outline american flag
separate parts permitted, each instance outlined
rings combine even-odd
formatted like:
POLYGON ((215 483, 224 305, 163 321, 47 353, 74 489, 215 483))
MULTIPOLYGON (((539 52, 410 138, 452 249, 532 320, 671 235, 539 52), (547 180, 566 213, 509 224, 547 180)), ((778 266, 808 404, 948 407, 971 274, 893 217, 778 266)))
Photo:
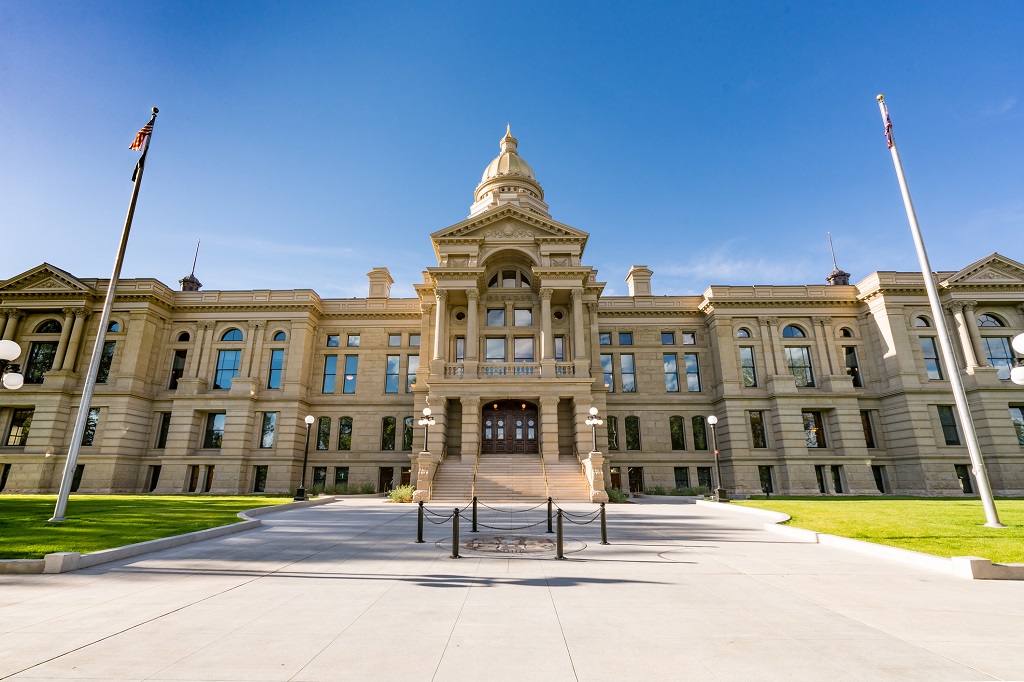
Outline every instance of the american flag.
POLYGON ((137 134, 133 142, 128 149, 138 151, 143 150, 146 139, 150 136, 153 130, 153 124, 147 122, 137 134))
POLYGON ((887 141, 888 147, 890 150, 893 146, 892 127, 891 120, 886 106, 885 111, 885 136, 887 141))

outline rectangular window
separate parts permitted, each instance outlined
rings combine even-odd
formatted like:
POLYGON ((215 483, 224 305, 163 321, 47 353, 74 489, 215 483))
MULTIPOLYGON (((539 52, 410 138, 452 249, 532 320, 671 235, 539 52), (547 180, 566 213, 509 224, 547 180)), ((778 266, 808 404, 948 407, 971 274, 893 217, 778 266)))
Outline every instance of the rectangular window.
POLYGON ((329 355, 325 356, 323 385, 322 392, 325 394, 333 394, 335 390, 335 385, 337 370, 337 355, 329 355))
POLYGON ((614 392, 614 387, 615 385, 613 373, 613 356, 610 354, 602 354, 600 357, 601 364, 604 377, 604 383, 609 393, 614 392))
POLYGON ((352 430, 353 422, 352 417, 347 416, 339 417, 338 450, 351 450, 352 430))
POLYGON ((805 434, 805 440, 807 448, 826 448, 826 444, 823 424, 822 413, 818 411, 803 411, 802 417, 805 434))
POLYGON ((349 478, 349 467, 335 467, 335 485, 342 486, 347 486, 349 478))
POLYGON ((920 342, 928 379, 931 380, 942 380, 944 376, 941 362, 940 361, 936 344, 936 339, 933 337, 921 337, 920 342))
POLYGON ((403 432, 403 451, 411 451, 413 446, 414 426, 414 418, 410 416, 404 419, 403 432))
POLYGON ((402 344, 402 334, 388 334, 388 347, 400 347, 402 344))
POLYGON ((356 389, 358 366, 358 356, 354 355, 345 355, 345 370, 343 388, 343 394, 354 394, 356 389))
POLYGON ((316 466, 318 467, 313 467, 311 483, 311 487, 315 488, 321 491, 326 487, 327 471, 327 467, 323 466, 316 466))
POLYGON ((769 495, 775 492, 774 483, 774 474, 773 467, 769 465, 759 465, 758 468, 759 478, 762 492, 769 495))
POLYGON ((207 493, 211 491, 214 478, 215 469, 215 465, 206 465, 206 477, 203 492, 207 492, 207 493))
POLYGON ((339 335, 328 335, 326 345, 328 347, 339 347, 339 335))
POLYGON ((254 477, 253 492, 258 493, 266 491, 266 487, 269 467, 266 465, 259 465, 254 467, 254 477))
POLYGON ((331 417, 325 416, 320 416, 317 421, 316 439, 315 444, 315 449, 325 451, 329 449, 331 426, 331 417))
POLYGON ((554 358, 556 362, 561 362, 565 361, 564 353, 565 337, 561 335, 554 337, 554 358))
POLYGON ((687 467, 674 467, 674 481, 676 489, 683 488, 690 488, 689 477, 689 471, 687 467))
POLYGON ((753 347, 740 347, 740 364, 743 383, 743 387, 757 387, 757 377, 754 356, 754 351, 753 347))
POLYGON ((465 337, 455 337, 455 363, 463 363, 465 360, 465 337))
POLYGON ((961 445, 961 441, 957 425, 953 407, 946 405, 939 405, 937 408, 939 419, 944 438, 945 444, 951 446, 957 446, 961 445))
POLYGON ((414 385, 416 381, 419 364, 419 355, 409 355, 407 359, 407 368, 406 393, 411 393, 414 385))
POLYGON ((1008 380, 1014 364, 1015 355, 1011 349, 1010 339, 1002 337, 983 337, 982 342, 988 362, 993 367, 998 369, 997 377, 1001 380, 1008 380))
POLYGON ((226 413, 209 413, 207 416, 207 421, 204 435, 203 448, 220 448, 222 443, 226 417, 226 413))
POLYGON ((869 410, 860 410, 862 426, 864 435, 866 448, 873 449, 877 447, 873 431, 871 415, 869 410))
POLYGON ((70 492, 75 493, 79 490, 84 474, 85 464, 77 464, 70 488, 70 492))
POLYGON ((88 414, 81 442, 81 446, 93 446, 96 432, 100 413, 100 408, 90 408, 88 414))
POLYGON ((486 314, 486 326, 505 326, 505 308, 495 308, 493 309, 487 309, 486 314))
POLYGON ((386 359, 386 368, 385 393, 398 393, 399 383, 400 359, 400 355, 388 355, 386 359))
POLYGON ((6 441, 6 446, 24 446, 26 442, 30 430, 34 409, 14 409, 6 441))
POLYGON ((885 467, 882 465, 872 465, 871 468, 874 481, 878 492, 883 493, 887 492, 885 467))
POLYGON ((824 495, 828 493, 826 482, 825 471, 826 467, 822 465, 815 465, 816 482, 818 487, 819 493, 824 495))
POLYGON ((183 349, 179 349, 174 351, 171 370, 168 385, 168 390, 176 390, 179 381, 184 375, 186 364, 187 350, 183 349))
MULTIPOLYGON (((162 467, 161 465, 150 465, 148 468, 148 472, 147 476, 148 484, 147 486, 148 492, 153 492, 158 485, 162 467)), ((0 490, 2 490, 2 486, 0 486, 0 490)))
POLYGON ((679 392, 679 387, 677 361, 677 357, 675 353, 665 353, 663 356, 663 367, 667 392, 679 392))
POLYGON ((534 341, 533 337, 518 337, 514 339, 514 362, 534 362, 534 341))
POLYGON ((155 447, 159 449, 167 448, 166 447, 172 413, 168 412, 161 412, 159 418, 159 423, 156 443, 155 447))
POLYGON ((707 427, 705 417, 699 416, 692 416, 691 423, 693 434, 695 450, 699 450, 704 451, 708 450, 707 427))
POLYGON ((640 420, 638 416, 626 416, 625 421, 626 449, 637 451, 641 450, 640 420))
POLYGON ((786 347, 785 351, 789 373, 794 377, 796 386, 801 387, 814 387, 814 382, 813 370, 812 368, 809 348, 805 347, 786 347))
POLYGON ((280 389, 283 370, 283 365, 284 349, 273 349, 271 352, 267 386, 268 389, 280 389))
POLYGON ((361 339, 359 334, 348 334, 347 337, 347 347, 360 347, 360 343, 361 339))
POLYGON ((637 392, 634 357, 633 354, 620 354, 620 374, 622 390, 623 393, 633 393, 637 392))
POLYGON ((674 332, 661 332, 661 341, 662 345, 669 346, 675 345, 675 336, 674 332))
POLYGON ((608 451, 615 451, 619 450, 618 439, 617 417, 613 416, 609 416, 606 421, 608 438, 608 451))
POLYGON ((396 418, 391 416, 382 418, 381 446, 381 450, 392 451, 395 449, 396 430, 396 418))
POLYGON ((604 346, 611 346, 611 333, 605 333, 601 332, 603 333, 599 333, 599 345, 604 346))
POLYGON ((417 334, 409 334, 409 347, 420 347, 420 334, 416 333, 417 334))
POLYGON ((198 485, 200 469, 199 465, 193 465, 188 467, 188 483, 187 490, 189 493, 196 492, 198 485))
POLYGON ((973 486, 970 473, 970 469, 968 465, 958 464, 954 465, 955 473, 962 491, 965 494, 973 494, 973 486))
POLYGON ((100 363, 97 372, 96 383, 107 383, 114 355, 116 343, 115 341, 105 341, 101 355, 100 363))
POLYGON ((524 308, 523 309, 517 308, 513 310, 513 316, 514 326, 532 326, 532 309, 524 308))
POLYGON ((750 411, 748 414, 753 447, 763 449, 768 447, 765 422, 763 411, 750 411))
POLYGON ((863 387, 863 382, 861 377, 856 349, 855 347, 844 347, 844 351, 846 368, 846 372, 852 379, 853 386, 857 388, 863 387))
POLYGON ((618 332, 618 344, 621 346, 633 346, 633 334, 630 332, 618 332))
POLYGON ((488 338, 485 340, 486 348, 486 362, 506 362, 506 354, 505 350, 506 340, 503 338, 488 338))
POLYGON ((672 450, 686 450, 684 422, 682 416, 670 416, 670 438, 672 450))
POLYGON ((1024 447, 1024 407, 1018 406, 1010 406, 1010 411, 1011 421, 1013 425, 1018 443, 1024 447))
POLYGON ((842 466, 838 465, 831 466, 831 471, 834 493, 841 494, 845 492, 845 487, 843 483, 843 475, 842 466))
POLYGON ((213 388, 216 389, 229 389, 233 378, 237 376, 239 372, 241 354, 241 350, 219 350, 213 388))
POLYGON ((26 384, 42 384, 44 374, 52 369, 57 347, 57 342, 32 342, 30 348, 23 377, 26 384))
POLYGON ((701 385, 698 360, 698 354, 694 353, 684 353, 686 369, 686 376, 688 392, 701 392, 701 385))
POLYGON ((9 463, 0 464, 0 492, 2 492, 6 487, 9 476, 12 466, 13 465, 9 463))
POLYGON ((682 332, 682 345, 696 345, 696 337, 695 333, 689 332, 682 332))
POLYGON ((713 487, 712 478, 712 472, 711 467, 697 467, 698 486, 709 490, 713 487))
POLYGON ((274 444, 277 418, 277 413, 273 412, 265 412, 262 417, 261 434, 259 448, 264 449, 268 449, 273 448, 274 444))

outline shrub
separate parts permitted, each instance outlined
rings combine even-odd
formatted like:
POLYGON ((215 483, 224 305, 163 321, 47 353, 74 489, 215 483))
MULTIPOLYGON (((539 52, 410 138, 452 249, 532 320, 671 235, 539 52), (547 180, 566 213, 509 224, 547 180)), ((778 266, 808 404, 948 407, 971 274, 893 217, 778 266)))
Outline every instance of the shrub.
POLYGON ((394 502, 411 502, 413 498, 413 494, 415 490, 415 486, 411 485, 402 485, 391 490, 389 494, 390 499, 394 502))
POLYGON ((654 486, 650 486, 644 489, 644 494, 651 495, 666 495, 665 489, 660 485, 656 485, 654 486))
POLYGON ((703 486, 698 486, 696 487, 678 487, 668 492, 667 494, 675 496, 691 496, 710 495, 710 488, 703 486))
POLYGON ((605 490, 608 495, 610 503, 626 503, 628 500, 628 494, 617 488, 610 487, 605 490))

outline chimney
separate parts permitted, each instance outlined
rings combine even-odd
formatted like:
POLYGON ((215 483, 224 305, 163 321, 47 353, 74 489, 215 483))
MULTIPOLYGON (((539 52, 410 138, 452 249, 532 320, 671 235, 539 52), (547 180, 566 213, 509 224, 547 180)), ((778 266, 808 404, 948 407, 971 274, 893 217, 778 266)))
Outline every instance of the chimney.
POLYGON ((645 265, 634 265, 630 269, 626 279, 629 289, 629 295, 633 297, 640 296, 651 296, 651 278, 654 272, 645 265))
POLYGON ((389 298, 391 286, 394 281, 386 267, 375 267, 367 275, 369 282, 369 298, 389 298))

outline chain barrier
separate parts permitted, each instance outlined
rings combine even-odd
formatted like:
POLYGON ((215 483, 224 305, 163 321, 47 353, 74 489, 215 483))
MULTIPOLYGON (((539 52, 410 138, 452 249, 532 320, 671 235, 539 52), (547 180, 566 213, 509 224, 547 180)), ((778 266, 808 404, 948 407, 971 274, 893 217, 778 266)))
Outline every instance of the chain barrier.
POLYGON ((545 519, 532 524, 514 527, 497 527, 484 524, 480 522, 478 525, 492 530, 503 531, 514 531, 521 530, 537 526, 547 521, 545 519))
POLYGON ((492 507, 482 502, 478 502, 479 506, 498 512, 505 513, 523 513, 535 510, 547 504, 546 501, 533 507, 521 510, 507 509, 500 509, 492 507))

